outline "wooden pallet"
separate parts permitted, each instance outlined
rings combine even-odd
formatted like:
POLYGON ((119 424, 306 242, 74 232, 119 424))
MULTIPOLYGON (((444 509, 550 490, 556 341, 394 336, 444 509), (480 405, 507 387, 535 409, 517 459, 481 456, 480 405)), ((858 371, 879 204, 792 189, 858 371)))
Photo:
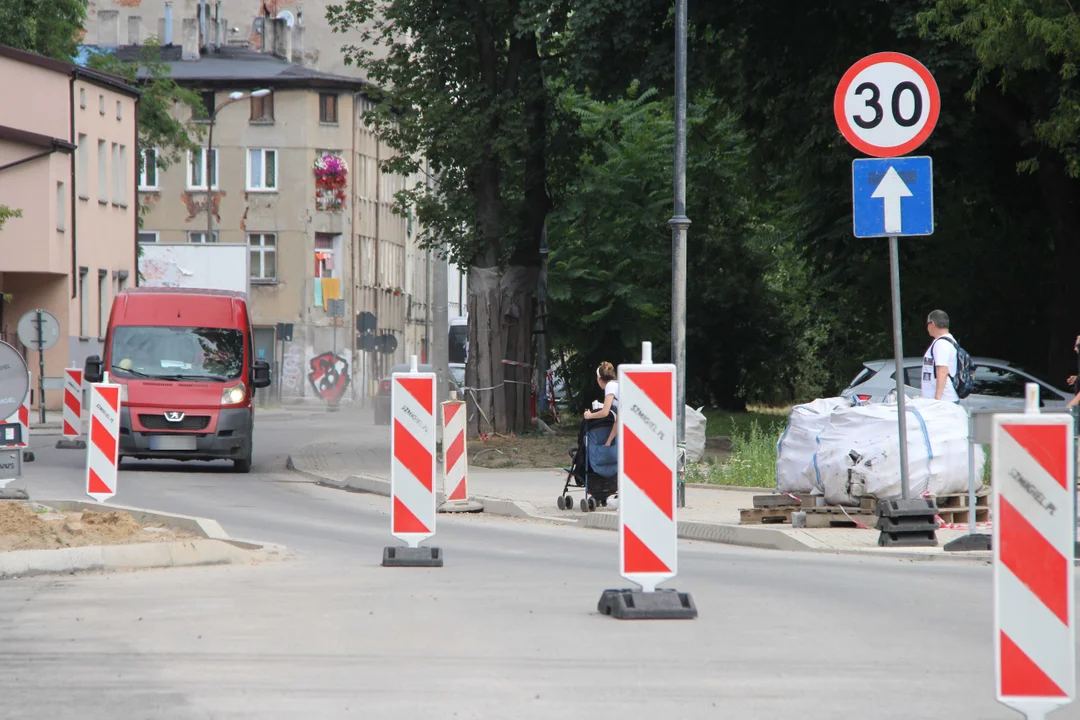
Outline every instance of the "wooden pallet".
POLYGON ((874 527, 876 520, 873 511, 862 508, 846 507, 842 509, 838 507, 812 507, 805 509, 806 515, 806 527, 815 529, 826 528, 854 528, 861 524, 868 527, 874 527))
MULTIPOLYGON (((936 496, 932 496, 940 510, 968 509, 969 493, 961 493, 947 494, 936 496)), ((976 496, 976 508, 990 508, 990 496, 988 488, 983 488, 976 496)), ((879 503, 875 496, 864 496, 861 500, 860 509, 875 511, 879 503)))
MULTIPOLYGON (((938 514, 944 524, 965 524, 969 522, 969 508, 939 509, 938 514)), ((976 506, 976 523, 984 523, 990 521, 990 508, 976 506)))
POLYGON ((797 512, 800 508, 793 506, 786 506, 782 507, 771 507, 744 509, 740 510, 740 524, 790 524, 792 520, 791 516, 793 512, 797 512))
POLYGON ((753 502, 754 508, 797 507, 808 507, 813 506, 815 501, 809 493, 793 493, 791 494, 776 493, 767 495, 757 495, 753 496, 753 502))

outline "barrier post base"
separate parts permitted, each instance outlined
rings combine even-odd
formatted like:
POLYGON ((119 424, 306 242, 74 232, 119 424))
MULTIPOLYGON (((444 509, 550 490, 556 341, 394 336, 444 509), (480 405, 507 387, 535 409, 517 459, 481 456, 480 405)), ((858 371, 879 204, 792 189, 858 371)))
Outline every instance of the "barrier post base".
POLYGON ((976 533, 962 536, 944 545, 943 550, 949 552, 984 551, 988 551, 992 550, 992 535, 980 534, 976 533))
POLYGON ((35 456, 34 452, 30 451, 25 451, 24 449, 22 457, 24 462, 35 462, 35 456))
POLYGON ((384 548, 382 566, 387 567, 443 567, 443 555, 440 547, 421 547, 413 548, 392 546, 384 548))
POLYGON ((932 499, 909 499, 907 500, 890 500, 879 503, 877 510, 878 518, 877 529, 881 531, 879 536, 878 545, 884 547, 936 547, 938 543, 936 535, 937 523, 937 511, 936 502, 932 499))
POLYGON ((598 612, 619 619, 695 619, 698 613, 691 595, 672 589, 659 589, 649 593, 636 589, 609 589, 604 591, 598 604, 598 612))
POLYGON ((25 489, 11 488, 0 488, 0 500, 29 500, 29 495, 25 489))
POLYGON ((437 512, 442 513, 466 513, 481 512, 485 509, 481 503, 471 500, 456 500, 452 501, 447 501, 438 506, 437 512))
POLYGON ((84 450, 87 448, 85 441, 80 439, 62 439, 57 441, 56 445, 56 449, 61 449, 84 450))

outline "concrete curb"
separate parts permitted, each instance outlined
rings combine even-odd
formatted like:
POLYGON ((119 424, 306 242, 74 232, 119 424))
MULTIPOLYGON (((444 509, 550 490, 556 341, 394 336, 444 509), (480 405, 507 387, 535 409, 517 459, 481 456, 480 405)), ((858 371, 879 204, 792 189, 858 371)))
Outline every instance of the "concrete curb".
POLYGON ((105 571, 234 564, 241 564, 283 556, 288 550, 282 545, 231 538, 215 520, 115 505, 74 500, 36 500, 28 503, 32 506, 45 506, 64 511, 126 511, 139 523, 155 523, 187 531, 200 537, 195 540, 185 540, 167 543, 137 543, 122 545, 91 546, 50 550, 19 550, 0 553, 0 579, 46 574, 68 574, 84 571, 105 571))
MULTIPOLYGON (((385 497, 391 497, 390 481, 380 477, 360 474, 350 475, 343 480, 334 479, 306 470, 297 468, 291 455, 286 460, 286 468, 303 476, 314 480, 317 484, 343 490, 377 495, 385 497)), ((438 507, 446 503, 445 494, 439 490, 436 494, 436 506, 438 507)))

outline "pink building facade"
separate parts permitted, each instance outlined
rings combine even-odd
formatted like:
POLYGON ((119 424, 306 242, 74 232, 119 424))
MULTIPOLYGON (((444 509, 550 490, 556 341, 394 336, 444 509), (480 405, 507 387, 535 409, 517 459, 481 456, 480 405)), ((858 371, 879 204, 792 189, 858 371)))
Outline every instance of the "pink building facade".
MULTIPOLYGON (((22 216, 9 219, 0 234, 0 338, 22 350, 33 375, 34 403, 37 407, 38 353, 26 351, 15 333, 20 316, 39 307, 52 313, 60 323, 60 341, 45 353, 45 375, 48 386, 54 386, 66 367, 81 367, 86 356, 100 353, 113 298, 119 290, 136 284, 137 182, 137 102, 139 93, 120 78, 0 45, 0 77, 4 78, 5 101, 0 104, 0 204, 21 211, 22 216)), ((46 390, 46 408, 59 411, 62 401, 62 390, 46 390)))

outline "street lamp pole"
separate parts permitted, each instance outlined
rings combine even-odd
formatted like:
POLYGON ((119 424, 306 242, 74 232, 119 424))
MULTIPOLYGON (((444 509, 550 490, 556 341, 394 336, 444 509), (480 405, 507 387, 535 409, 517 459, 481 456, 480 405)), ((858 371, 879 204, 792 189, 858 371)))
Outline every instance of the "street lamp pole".
POLYGON ((207 225, 207 233, 204 241, 208 243, 212 242, 213 213, 212 208, 211 158, 213 150, 213 131, 217 113, 226 106, 241 100, 253 97, 263 97, 270 94, 271 90, 267 89, 260 89, 250 93, 236 92, 231 93, 228 99, 216 107, 210 115, 207 146, 203 164, 204 179, 206 183, 207 225))
POLYGON ((686 213, 687 131, 687 37, 688 33, 687 0, 676 0, 675 87, 674 215, 668 223, 672 230, 672 276, 671 349, 672 361, 676 368, 676 413, 678 460, 677 507, 685 507, 686 393, 686 294, 687 272, 687 232, 691 222, 686 213))

